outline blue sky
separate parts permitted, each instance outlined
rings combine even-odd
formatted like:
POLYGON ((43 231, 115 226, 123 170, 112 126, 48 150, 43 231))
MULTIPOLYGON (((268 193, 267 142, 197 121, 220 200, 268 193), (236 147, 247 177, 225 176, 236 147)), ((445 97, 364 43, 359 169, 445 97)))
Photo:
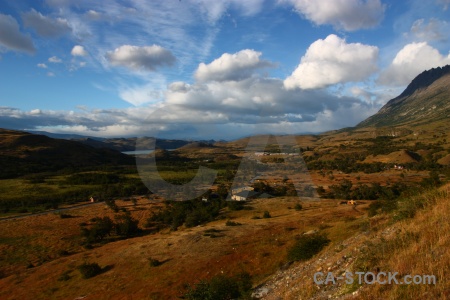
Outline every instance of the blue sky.
POLYGON ((427 69, 450 64, 450 0, 417 1, 353 0, 169 0, 162 1, 110 0, 105 2, 79 0, 7 1, 0 2, 0 127, 25 130, 39 130, 107 137, 155 135, 163 137, 198 139, 231 139, 253 134, 270 133, 286 134, 325 131, 354 125, 373 114, 390 99, 398 95, 415 76, 427 69))

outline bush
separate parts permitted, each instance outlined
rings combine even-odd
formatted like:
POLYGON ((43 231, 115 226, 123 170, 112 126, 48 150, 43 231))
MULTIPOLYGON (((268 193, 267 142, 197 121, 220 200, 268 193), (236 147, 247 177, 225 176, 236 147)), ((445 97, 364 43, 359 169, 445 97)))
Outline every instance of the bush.
POLYGON ((218 300, 241 299, 251 299, 251 290, 252 284, 250 275, 247 273, 243 273, 233 277, 229 277, 222 275, 215 276, 209 281, 202 281, 193 287, 189 287, 188 292, 184 295, 186 299, 195 300, 218 300))
POLYGON ((225 225, 228 226, 238 226, 243 224, 236 222, 229 220, 228 220, 225 225))
POLYGON ((109 217, 105 216, 105 217, 96 219, 96 223, 93 225, 91 229, 89 229, 82 227, 81 230, 82 236, 86 238, 87 243, 91 243, 96 241, 100 241, 108 235, 110 235, 111 232, 113 228, 114 224, 113 222, 109 217))
POLYGON ((234 211, 243 210, 244 208, 244 203, 240 201, 227 201, 227 208, 228 206, 229 210, 234 211))
POLYGON ((58 279, 58 281, 67 281, 71 279, 71 276, 69 275, 70 271, 66 271, 62 273, 58 279))
POLYGON ((66 214, 62 213, 58 216, 62 219, 68 218, 72 218, 73 216, 69 214, 66 214))
POLYGON ((302 210, 303 207, 302 206, 300 203, 297 203, 294 208, 297 212, 298 211, 302 210))
POLYGON ((116 221, 117 221, 114 226, 116 231, 116 234, 120 236, 128 237, 134 235, 136 235, 140 230, 138 226, 139 221, 132 218, 130 214, 128 213, 124 213, 124 214, 117 216, 116 217, 116 221))
POLYGON ((119 208, 115 202, 115 200, 107 199, 109 200, 105 200, 106 205, 112 210, 117 213, 118 211, 119 213, 119 208))
POLYGON ((96 263, 86 263, 86 262, 79 266, 78 265, 78 270, 79 270, 83 278, 86 279, 91 278, 101 273, 102 272, 102 268, 96 263))
POLYGON ((307 260, 311 258, 316 254, 322 250, 325 246, 329 244, 330 240, 324 234, 317 234, 305 235, 301 236, 296 242, 292 248, 288 252, 288 260, 293 261, 302 261, 307 260))
POLYGON ((263 216, 263 218, 271 218, 271 216, 269 212, 270 211, 264 211, 263 216))
POLYGON ((157 259, 149 258, 149 263, 151 267, 156 267, 161 265, 163 263, 158 260, 157 259))

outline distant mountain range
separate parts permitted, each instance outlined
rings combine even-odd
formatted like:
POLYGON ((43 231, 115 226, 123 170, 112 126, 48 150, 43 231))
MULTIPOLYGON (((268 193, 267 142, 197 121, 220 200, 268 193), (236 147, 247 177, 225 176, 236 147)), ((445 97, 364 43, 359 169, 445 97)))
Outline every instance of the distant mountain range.
POLYGON ((114 150, 105 148, 101 149, 97 149, 79 142, 68 140, 51 138, 47 136, 12 130, 0 129, 0 178, 8 178, 25 175, 32 173, 62 170, 63 169, 80 169, 90 167, 113 165, 131 165, 135 163, 134 158, 114 150))
MULTIPOLYGON (((53 138, 71 140, 76 141, 95 148, 106 148, 116 150, 121 152, 134 151, 136 147, 137 137, 121 138, 107 138, 87 136, 75 134, 61 134, 42 131, 27 131, 31 133, 43 135, 53 138)), ((194 143, 214 144, 216 140, 205 140, 197 141, 173 139, 169 139, 149 137, 139 137, 139 148, 144 149, 150 149, 156 141, 156 148, 168 150, 175 149, 194 143)))

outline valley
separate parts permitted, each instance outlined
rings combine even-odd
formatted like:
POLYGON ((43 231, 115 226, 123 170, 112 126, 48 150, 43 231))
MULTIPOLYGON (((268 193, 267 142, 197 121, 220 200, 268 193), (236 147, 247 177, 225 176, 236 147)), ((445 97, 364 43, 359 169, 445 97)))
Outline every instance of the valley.
POLYGON ((448 194, 450 174, 450 136, 447 107, 449 96, 449 67, 425 72, 417 77, 402 95, 388 102, 379 113, 356 126, 315 135, 259 135, 231 141, 187 141, 146 139, 152 153, 136 157, 123 154, 136 139, 112 139, 106 141, 52 139, 46 136, 5 129, 0 130, 0 164, 2 168, 0 183, 0 299, 209 299, 201 294, 226 295, 230 293, 241 299, 327 299, 331 297, 342 299, 367 299, 429 296, 448 294, 449 287, 444 275, 448 270, 446 250, 450 236, 437 229, 448 227, 448 194), (371 271, 381 269, 401 272, 402 276, 411 272, 437 275, 439 282, 428 291, 421 287, 345 285, 319 286, 313 283, 314 271, 328 271, 340 274, 345 271, 371 271), (202 166, 217 172, 212 185, 200 185, 174 194, 168 198, 147 187, 145 183, 160 177, 174 186, 190 183, 202 166), (411 110, 422 99, 431 99, 432 109, 411 110), (199 192, 195 199, 177 202, 186 192, 199 192), (142 170, 142 165, 154 163, 156 167, 142 170), (416 251, 419 259, 412 258, 416 251))

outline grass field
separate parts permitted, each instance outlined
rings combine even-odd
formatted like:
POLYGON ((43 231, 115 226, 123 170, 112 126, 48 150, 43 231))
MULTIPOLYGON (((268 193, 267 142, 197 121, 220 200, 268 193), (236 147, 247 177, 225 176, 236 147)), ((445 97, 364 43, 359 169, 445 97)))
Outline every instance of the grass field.
MULTIPOLYGON (((191 284, 222 273, 230 275, 245 271, 251 274, 256 283, 263 280, 287 262, 286 256, 287 250, 295 241, 295 236, 311 230, 320 230, 328 234, 333 246, 358 231, 364 218, 364 205, 359 206, 357 211, 346 205, 338 205, 336 201, 305 202, 301 211, 293 209, 299 198, 286 197, 279 199, 260 199, 250 203, 251 209, 229 212, 225 209, 221 214, 224 218, 200 227, 182 228, 174 232, 164 231, 155 234, 109 243, 88 251, 79 245, 79 224, 90 220, 94 216, 112 215, 111 210, 102 204, 71 211, 72 218, 62 218, 54 214, 2 222, 1 245, 1 271, 5 277, 0 282, 0 298, 5 299, 17 297, 21 299, 42 299, 46 298, 65 299, 88 295, 88 299, 107 299, 124 297, 128 295, 141 299, 160 299, 180 296, 184 291, 185 284, 191 284), (109 270, 89 280, 82 279, 75 267, 84 261, 96 262, 109 270), (164 262, 161 266, 151 267, 148 262, 150 258, 164 262), (272 217, 268 219, 254 219, 253 216, 262 216, 264 211, 269 211, 272 217), (236 226, 225 226, 228 219, 242 225, 236 226), (66 272, 70 278, 66 281, 57 280, 66 272), (29 287, 20 291, 15 288, 19 285, 29 287)), ((129 202, 117 202, 120 207, 126 207, 142 224, 150 212, 147 208, 154 209, 158 206, 141 199, 136 207, 129 202)))

